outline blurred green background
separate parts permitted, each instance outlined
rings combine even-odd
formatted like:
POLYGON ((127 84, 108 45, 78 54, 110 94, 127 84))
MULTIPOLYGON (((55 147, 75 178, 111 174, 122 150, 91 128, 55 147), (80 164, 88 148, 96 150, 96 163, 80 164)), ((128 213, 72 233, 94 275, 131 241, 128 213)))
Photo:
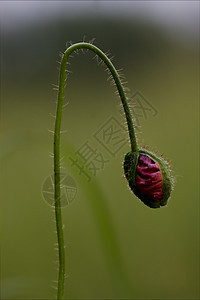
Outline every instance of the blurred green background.
MULTIPOLYGON (((56 95, 52 85, 58 82, 59 51, 63 52, 67 41, 76 42, 96 38, 95 45, 114 56, 113 62, 117 69, 122 68, 133 100, 138 91, 146 100, 146 116, 141 107, 137 108, 137 131, 138 141, 141 146, 148 145, 150 149, 166 156, 170 161, 176 183, 168 206, 155 210, 148 208, 131 193, 123 176, 122 162, 125 154, 130 149, 128 141, 113 156, 93 136, 111 117, 124 126, 125 120, 120 113, 120 101, 114 93, 115 89, 108 83, 104 65, 99 67, 92 53, 74 55, 68 68, 71 72, 67 82, 65 103, 69 102, 63 113, 62 127, 63 131, 62 140, 63 171, 70 175, 76 183, 77 193, 73 201, 62 210, 65 227, 66 261, 67 278, 65 285, 65 299, 199 299, 199 146, 198 108, 199 94, 199 53, 198 20, 198 2, 140 2, 102 2, 98 1, 78 2, 44 2, 1 3, 1 156, 2 232, 1 279, 2 299, 54 299, 56 294, 57 265, 56 239, 53 209, 45 201, 42 194, 44 180, 53 173, 53 161, 49 154, 53 149, 53 137, 47 130, 53 130, 56 95), (90 182, 71 164, 70 157, 77 158, 76 152, 86 141, 108 161, 96 174, 90 173, 90 182)), ((127 140, 128 134, 120 131, 121 139, 127 140)))

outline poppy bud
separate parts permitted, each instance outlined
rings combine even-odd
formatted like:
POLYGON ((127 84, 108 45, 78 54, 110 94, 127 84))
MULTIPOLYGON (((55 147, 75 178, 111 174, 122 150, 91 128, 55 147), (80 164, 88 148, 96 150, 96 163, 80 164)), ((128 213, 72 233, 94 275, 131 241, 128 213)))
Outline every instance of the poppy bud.
POLYGON ((172 182, 167 164, 163 159, 159 158, 154 154, 144 149, 142 149, 135 152, 128 152, 125 157, 124 163, 124 167, 125 175, 128 181, 130 187, 134 194, 142 201, 148 206, 152 208, 158 208, 162 206, 166 205, 172 189, 172 182))

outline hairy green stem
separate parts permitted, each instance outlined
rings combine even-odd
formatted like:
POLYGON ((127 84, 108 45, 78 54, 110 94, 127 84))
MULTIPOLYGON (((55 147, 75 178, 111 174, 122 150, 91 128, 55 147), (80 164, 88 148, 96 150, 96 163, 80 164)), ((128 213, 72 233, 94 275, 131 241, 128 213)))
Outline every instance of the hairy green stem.
POLYGON ((61 209, 61 203, 60 199, 61 195, 60 186, 60 134, 61 124, 62 110, 64 95, 66 72, 66 65, 69 57, 72 52, 79 49, 88 49, 92 51, 98 55, 106 65, 112 75, 119 93, 123 106, 126 118, 132 151, 137 151, 137 144, 131 114, 126 98, 125 92, 119 76, 117 71, 108 57, 98 48, 92 44, 88 43, 80 42, 82 43, 77 43, 71 46, 65 51, 61 61, 60 70, 59 85, 57 106, 55 126, 54 137, 54 173, 55 195, 55 213, 57 234, 59 257, 59 267, 58 282, 57 299, 62 299, 64 292, 65 266, 65 257, 64 242, 63 227, 61 209))

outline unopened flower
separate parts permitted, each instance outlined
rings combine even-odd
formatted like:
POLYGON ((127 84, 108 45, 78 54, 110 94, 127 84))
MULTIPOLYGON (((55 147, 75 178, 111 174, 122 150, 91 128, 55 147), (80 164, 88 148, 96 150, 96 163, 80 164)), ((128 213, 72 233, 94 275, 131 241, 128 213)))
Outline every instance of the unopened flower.
POLYGON ((126 154, 124 164, 125 175, 128 181, 130 187, 134 194, 147 205, 152 208, 158 208, 162 206, 166 205, 172 189, 172 181, 167 163, 163 159, 159 158, 154 154, 144 149, 134 152, 130 152, 126 154))

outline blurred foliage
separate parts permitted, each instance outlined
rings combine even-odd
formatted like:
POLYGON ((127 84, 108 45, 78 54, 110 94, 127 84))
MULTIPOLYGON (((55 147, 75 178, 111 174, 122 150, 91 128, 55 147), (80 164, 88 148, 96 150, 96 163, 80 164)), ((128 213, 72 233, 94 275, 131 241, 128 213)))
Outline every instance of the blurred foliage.
MULTIPOLYGON (((49 80, 55 77, 55 70, 52 65, 58 58, 59 51, 64 51, 67 42, 75 42, 82 41, 84 38, 89 41, 95 38, 95 44, 105 52, 110 51, 111 55, 115 56, 117 60, 121 59, 124 65, 131 65, 136 73, 149 66, 163 60, 163 57, 171 45, 167 40, 167 37, 163 35, 163 31, 157 26, 151 23, 146 23, 142 20, 133 21, 117 18, 110 17, 100 18, 87 17, 75 19, 47 21, 44 23, 35 24, 29 28, 20 28, 10 35, 6 30, 2 30, 3 37, 2 49, 4 53, 4 58, 3 63, 5 62, 6 66, 4 75, 8 75, 15 81, 21 83, 20 78, 22 76, 24 82, 25 78, 28 85, 31 80, 37 80, 40 73, 41 86, 44 80, 49 80), (15 69, 20 70, 16 78, 15 69), (43 75, 46 78, 42 80, 43 75), (7 60, 10 61, 6 64, 7 60)), ((73 68, 81 64, 84 69, 88 63, 83 59, 79 62, 73 61, 73 68)))

